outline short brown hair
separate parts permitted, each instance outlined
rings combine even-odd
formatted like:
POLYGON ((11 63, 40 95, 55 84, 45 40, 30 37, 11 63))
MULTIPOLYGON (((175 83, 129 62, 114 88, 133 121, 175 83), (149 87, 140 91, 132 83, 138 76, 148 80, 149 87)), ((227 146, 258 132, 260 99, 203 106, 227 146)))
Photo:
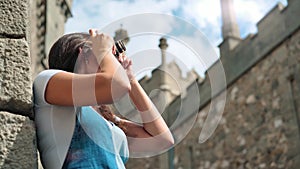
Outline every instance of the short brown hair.
POLYGON ((51 69, 58 69, 70 72, 74 72, 74 68, 78 57, 79 51, 80 53, 79 48, 82 48, 90 36, 89 34, 85 33, 70 33, 72 34, 67 34, 58 39, 53 45, 50 50, 49 54, 49 58, 48 62, 50 70, 51 69))

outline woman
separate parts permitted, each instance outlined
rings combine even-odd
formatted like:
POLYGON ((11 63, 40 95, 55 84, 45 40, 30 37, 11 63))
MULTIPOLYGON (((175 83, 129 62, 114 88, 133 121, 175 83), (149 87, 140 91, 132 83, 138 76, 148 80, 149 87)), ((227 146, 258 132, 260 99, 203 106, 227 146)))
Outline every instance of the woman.
POLYGON ((81 33, 77 33, 65 35, 58 40, 52 47, 49 54, 49 64, 50 70, 46 70, 40 73, 36 78, 34 82, 35 119, 37 131, 38 147, 44 169, 75 168, 125 168, 125 164, 129 156, 128 151, 131 153, 141 153, 165 150, 174 144, 173 138, 167 126, 157 110, 138 82, 135 78, 131 69, 132 65, 132 61, 125 56, 119 56, 118 60, 114 55, 116 52, 113 40, 108 36, 104 34, 100 34, 95 30, 90 30, 89 34, 81 33), (105 104, 110 104, 115 102, 128 93, 130 98, 140 113, 143 124, 141 125, 115 116, 105 104))

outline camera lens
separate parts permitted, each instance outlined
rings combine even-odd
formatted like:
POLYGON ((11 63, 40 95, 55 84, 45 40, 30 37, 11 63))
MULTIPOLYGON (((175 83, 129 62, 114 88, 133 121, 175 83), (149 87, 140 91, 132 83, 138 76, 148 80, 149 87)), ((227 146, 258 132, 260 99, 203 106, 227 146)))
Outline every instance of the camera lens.
POLYGON ((115 43, 116 48, 116 52, 115 56, 118 57, 119 55, 120 54, 124 52, 125 50, 126 52, 126 48, 124 44, 121 40, 117 41, 115 43))

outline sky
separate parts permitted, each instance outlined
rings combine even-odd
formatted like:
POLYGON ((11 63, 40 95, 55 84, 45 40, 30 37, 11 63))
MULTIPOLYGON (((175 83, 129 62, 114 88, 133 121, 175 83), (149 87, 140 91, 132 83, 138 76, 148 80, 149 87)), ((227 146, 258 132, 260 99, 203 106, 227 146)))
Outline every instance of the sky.
MULTIPOLYGON (((87 0, 73 0, 72 11, 72 18, 69 18, 65 26, 65 33, 78 32, 87 32, 89 28, 96 28, 114 36, 114 31, 121 27, 127 30, 130 37, 130 41, 127 45, 127 55, 139 66, 134 69, 136 73, 144 72, 138 75, 143 77, 146 73, 150 77, 149 71, 158 66, 161 62, 158 45, 159 39, 163 36, 167 38, 169 46, 167 50, 167 62, 175 61, 185 72, 193 69, 202 76, 207 68, 219 58, 219 51, 217 46, 222 42, 221 28, 222 26, 220 0, 87 0), (133 18, 139 18, 138 22, 129 22, 133 18), (163 19, 156 19, 160 14, 163 19), (199 45, 203 47, 198 50, 199 45)), ((241 38, 244 38, 251 33, 257 33, 256 23, 272 9, 279 2, 286 6, 288 0, 234 0, 234 5, 237 22, 239 26, 241 38)))

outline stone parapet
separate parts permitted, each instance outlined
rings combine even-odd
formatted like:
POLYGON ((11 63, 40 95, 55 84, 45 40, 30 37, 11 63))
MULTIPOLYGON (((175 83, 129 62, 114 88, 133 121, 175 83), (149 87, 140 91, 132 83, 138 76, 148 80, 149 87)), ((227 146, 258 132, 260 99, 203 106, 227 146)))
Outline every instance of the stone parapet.
MULTIPOLYGON (((260 21, 259 26, 262 31, 255 34, 246 39, 241 41, 238 46, 231 51, 221 51, 222 55, 220 60, 216 61, 207 71, 209 72, 213 72, 220 66, 224 67, 226 78, 227 86, 229 86, 235 82, 239 78, 244 75, 247 71, 261 60, 268 55, 269 52, 273 50, 282 43, 288 38, 295 32, 299 30, 300 24, 300 20, 295 17, 300 15, 299 5, 300 1, 290 0, 288 6, 283 9, 282 5, 278 5, 274 7, 268 15, 267 15, 260 21), (275 23, 275 25, 271 27, 271 23, 275 23)), ((200 109, 209 103, 210 100, 224 90, 224 88, 218 88, 212 95, 210 80, 209 76, 206 76, 203 82, 199 84, 199 90, 201 97, 200 109)), ((209 73, 205 74, 209 75, 209 73)))

